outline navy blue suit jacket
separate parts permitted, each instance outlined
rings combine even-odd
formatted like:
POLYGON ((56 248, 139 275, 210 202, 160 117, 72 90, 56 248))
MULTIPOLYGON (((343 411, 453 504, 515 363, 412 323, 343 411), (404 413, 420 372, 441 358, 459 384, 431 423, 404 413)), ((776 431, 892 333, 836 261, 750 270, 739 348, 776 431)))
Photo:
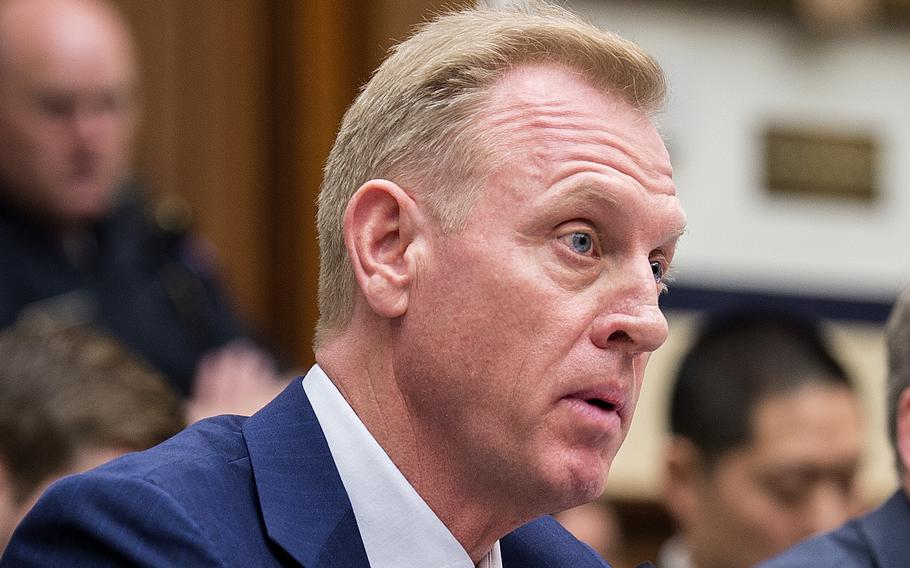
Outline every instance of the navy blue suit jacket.
MULTIPOLYGON (((353 511, 318 422, 299 380, 295 380, 280 396, 253 417, 222 416, 200 422, 151 450, 130 454, 90 472, 62 479, 50 488, 16 531, 0 563, 3 568, 37 566, 201 566, 301 566, 312 568, 369 566, 353 511)), ((528 523, 501 539, 504 568, 608 566, 593 551, 573 538, 552 519, 547 516, 528 523)))
POLYGON ((907 568, 910 564, 910 503, 903 491, 899 490, 879 508, 866 516, 851 520, 835 531, 803 542, 781 555, 762 564, 760 568, 790 568, 813 567, 838 568, 907 568))

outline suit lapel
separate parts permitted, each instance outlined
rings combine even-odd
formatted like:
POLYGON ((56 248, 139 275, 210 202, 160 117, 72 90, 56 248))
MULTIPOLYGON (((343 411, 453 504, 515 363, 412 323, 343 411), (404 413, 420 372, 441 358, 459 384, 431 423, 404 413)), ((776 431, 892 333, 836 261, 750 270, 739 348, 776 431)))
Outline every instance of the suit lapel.
POLYGON ((244 423, 243 432, 249 452, 254 479, 267 532, 270 538, 306 568, 353 567, 369 567, 367 558, 349 499, 338 473, 323 433, 299 379, 295 379, 278 397, 244 423))

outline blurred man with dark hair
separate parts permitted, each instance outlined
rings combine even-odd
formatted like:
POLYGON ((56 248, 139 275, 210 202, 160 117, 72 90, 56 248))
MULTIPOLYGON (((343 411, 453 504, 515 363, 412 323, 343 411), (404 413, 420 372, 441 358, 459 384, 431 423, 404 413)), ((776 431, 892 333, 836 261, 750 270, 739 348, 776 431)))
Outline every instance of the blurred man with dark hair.
POLYGON ((843 568, 905 568, 910 565, 910 455, 910 288, 906 288, 899 296, 888 319, 885 332, 888 358, 887 405, 890 438, 894 449, 900 486, 890 498, 876 510, 864 516, 851 520, 832 532, 809 540, 764 564, 761 568, 813 568, 819 566, 843 568))
POLYGON ((4 547, 13 529, 45 488, 60 476, 89 469, 125 452, 151 447, 179 431, 185 425, 181 403, 159 375, 105 334, 86 328, 35 330, 17 327, 0 332, 0 485, 0 551, 4 547))
POLYGON ((684 359, 671 394, 670 411, 671 439, 667 449, 665 501, 681 532, 663 547, 661 568, 748 568, 815 533, 833 528, 857 511, 858 499, 855 481, 861 453, 862 435, 859 403, 846 373, 830 353, 814 323, 790 315, 745 311, 725 315, 711 320, 684 359))

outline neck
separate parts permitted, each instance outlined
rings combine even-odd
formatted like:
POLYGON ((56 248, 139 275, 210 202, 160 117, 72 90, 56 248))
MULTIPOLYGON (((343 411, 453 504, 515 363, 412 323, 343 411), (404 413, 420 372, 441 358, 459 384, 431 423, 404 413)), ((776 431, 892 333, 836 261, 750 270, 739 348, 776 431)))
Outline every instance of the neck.
POLYGON ((497 540, 533 516, 520 515, 507 506, 509 496, 488 486, 489 480, 477 479, 473 472, 462 471, 459 467, 461 461, 445 433, 434 433, 431 422, 424 417, 414 415, 406 397, 400 388, 391 354, 393 350, 382 340, 389 337, 390 330, 377 330, 370 336, 341 332, 317 350, 316 359, 363 423, 411 485, 464 548, 475 565, 487 554, 497 540), (355 344, 358 350, 353 355, 348 348, 355 344))
POLYGON ((58 244, 69 234, 83 232, 90 229, 95 222, 91 220, 62 219, 45 210, 38 207, 19 197, 0 181, 0 216, 32 233, 42 235, 58 244))

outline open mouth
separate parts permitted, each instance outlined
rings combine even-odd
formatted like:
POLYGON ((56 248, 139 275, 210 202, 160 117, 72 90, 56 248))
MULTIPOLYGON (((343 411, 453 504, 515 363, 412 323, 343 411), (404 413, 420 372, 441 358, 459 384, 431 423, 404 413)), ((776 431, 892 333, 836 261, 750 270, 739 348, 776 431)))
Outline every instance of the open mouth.
POLYGON ((598 398, 587 398, 585 402, 602 410, 607 411, 613 411, 617 408, 615 404, 605 400, 598 398))

